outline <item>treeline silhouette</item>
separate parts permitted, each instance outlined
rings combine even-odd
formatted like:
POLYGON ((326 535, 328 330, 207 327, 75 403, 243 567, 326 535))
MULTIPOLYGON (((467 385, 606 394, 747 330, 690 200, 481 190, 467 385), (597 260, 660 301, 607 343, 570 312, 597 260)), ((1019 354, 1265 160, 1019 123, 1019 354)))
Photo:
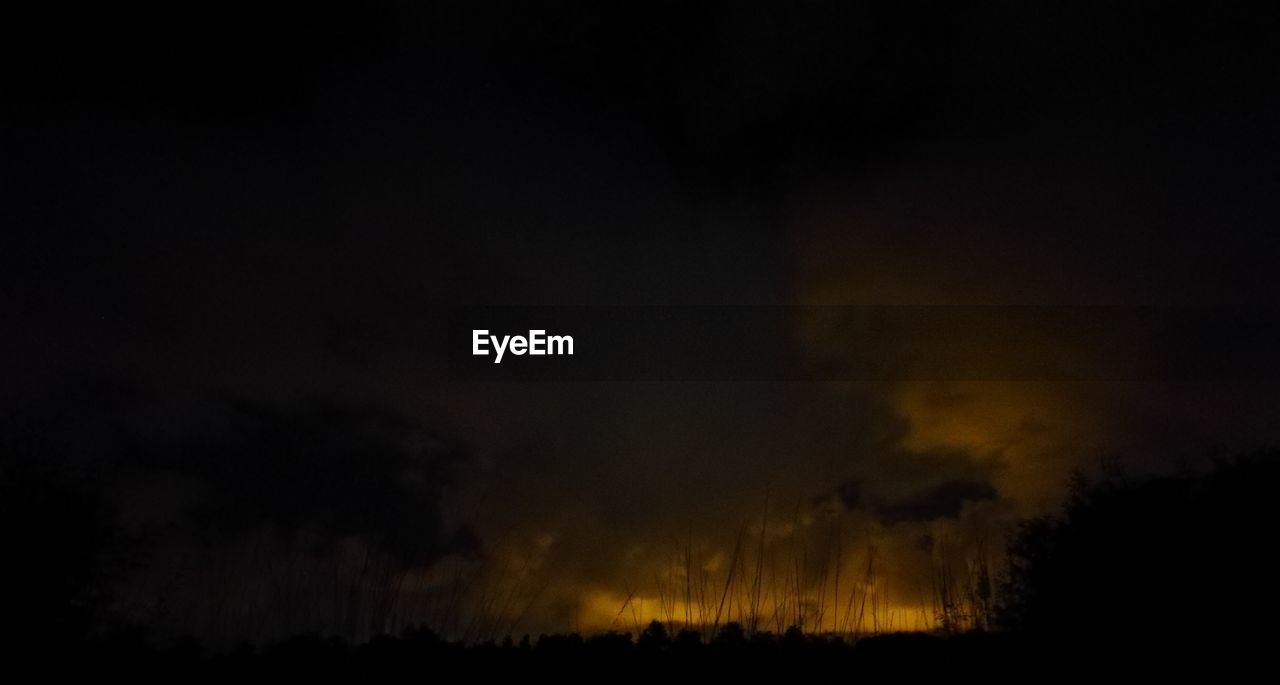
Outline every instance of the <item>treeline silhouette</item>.
POLYGON ((891 676, 897 681, 980 669, 989 679, 1013 672, 1011 658, 1033 653, 1013 635, 979 634, 944 637, 919 633, 901 633, 873 636, 851 643, 838 636, 807 634, 795 627, 780 635, 764 631, 748 635, 739 623, 723 625, 709 641, 691 629, 671 634, 656 620, 638 634, 610 632, 596 635, 558 634, 467 644, 442 639, 428 629, 408 629, 398 636, 381 636, 363 644, 351 644, 337 637, 299 636, 258 648, 246 644, 228 653, 205 653, 194 639, 160 650, 132 643, 119 646, 99 645, 88 657, 96 664, 165 672, 185 672, 197 668, 202 675, 230 675, 249 672, 292 677, 312 677, 435 674, 447 669, 461 674, 527 678, 534 673, 562 680, 599 680, 736 678, 823 681, 856 679, 871 683, 891 676))
POLYGON ((195 636, 162 647, 147 639, 147 626, 121 623, 110 613, 109 591, 113 578, 128 571, 123 544, 90 474, 56 465, 41 443, 7 443, 0 469, 0 534, 10 554, 0 567, 5 651, 13 657, 72 667, 197 668, 203 673, 233 673, 247 669, 324 675, 442 668, 536 670, 603 678, 671 673, 822 679, 835 674, 856 674, 869 680, 949 677, 962 672, 992 680, 1020 680, 1053 665, 1056 674, 1081 671, 1101 662, 1149 671, 1209 665, 1222 671, 1267 654, 1278 603, 1272 563, 1277 506, 1280 501, 1280 457, 1270 452, 1219 460, 1206 470, 1139 478, 1113 472, 1097 479, 1075 476, 1062 512, 1024 521, 1010 536, 991 629, 861 636, 807 633, 797 626, 780 632, 747 629, 739 621, 721 625, 711 635, 655 622, 636 632, 523 636, 469 643, 445 639, 423 626, 357 644, 327 635, 303 635, 262 645, 245 644, 229 651, 207 647, 195 636))

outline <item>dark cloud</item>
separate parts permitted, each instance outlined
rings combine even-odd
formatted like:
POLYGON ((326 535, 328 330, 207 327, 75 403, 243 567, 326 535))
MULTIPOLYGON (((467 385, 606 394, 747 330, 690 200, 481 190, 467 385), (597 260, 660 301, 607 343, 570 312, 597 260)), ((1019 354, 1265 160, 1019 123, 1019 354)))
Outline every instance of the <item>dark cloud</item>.
POLYGON ((448 553, 474 553, 476 541, 468 531, 449 528, 441 511, 440 498, 454 482, 456 467, 464 455, 458 447, 395 416, 326 406, 301 410, 281 410, 239 402, 230 417, 233 426, 215 439, 194 441, 174 448, 183 451, 172 466, 200 480, 203 495, 191 514, 200 525, 230 534, 265 525, 286 536, 304 533, 323 542, 355 536, 410 566, 426 566, 448 553))
POLYGON ((871 508, 875 515, 886 524, 929 521, 941 518, 956 518, 967 503, 997 499, 999 494, 993 485, 984 481, 962 480, 952 480, 944 482, 900 500, 874 503, 871 508))
POLYGON ((462 443, 396 413, 376 408, 344 406, 316 399, 273 404, 206 392, 192 394, 122 382, 83 382, 30 407, 33 415, 44 419, 42 430, 58 442, 62 457, 108 474, 107 485, 118 483, 124 517, 154 527, 156 517, 209 544, 229 544, 267 530, 286 543, 303 538, 319 552, 343 540, 356 540, 408 567, 426 567, 447 554, 478 555, 481 549, 473 532, 447 520, 442 501, 459 485, 459 472, 471 458, 462 443), (156 511, 157 500, 169 502, 156 511))
POLYGON ((976 454, 963 448, 940 448, 929 450, 891 449, 873 458, 865 458, 858 464, 859 474, 842 480, 829 494, 815 498, 815 505, 836 505, 849 512, 862 512, 887 525, 898 523, 918 523, 958 518, 967 503, 997 500, 1002 496, 996 484, 1006 465, 998 451, 985 454, 976 454))
POLYGON ((862 505, 862 484, 860 480, 854 479, 843 482, 837 489, 837 496, 841 504, 848 509, 859 509, 862 505))
MULTIPOLYGON (((875 487, 860 478, 850 478, 840 483, 834 491, 834 500, 846 510, 867 512, 884 524, 924 522, 957 518, 967 503, 999 499, 1000 494, 993 483, 982 477, 958 476, 937 482, 938 474, 949 472, 956 473, 966 470, 962 467, 935 465, 933 474, 920 474, 914 478, 896 483, 894 487, 875 487), (904 483, 916 482, 933 479, 933 484, 906 490, 906 494, 899 494, 904 483)), ((829 501, 825 496, 814 500, 818 503, 829 501)))

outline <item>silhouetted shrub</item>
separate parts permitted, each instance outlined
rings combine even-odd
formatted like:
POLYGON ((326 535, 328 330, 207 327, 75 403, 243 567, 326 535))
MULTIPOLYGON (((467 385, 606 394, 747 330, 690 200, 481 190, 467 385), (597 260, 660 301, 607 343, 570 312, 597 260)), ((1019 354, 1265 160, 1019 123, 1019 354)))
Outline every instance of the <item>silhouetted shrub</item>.
POLYGON ((719 629, 711 644, 720 648, 730 648, 734 649, 744 647, 748 642, 746 633, 741 625, 736 622, 730 622, 719 629))
POLYGON ((123 544, 113 524, 114 516, 91 477, 67 466, 55 445, 39 435, 8 436, 0 445, 0 538, 6 550, 0 568, 0 604, 3 608, 4 640, 10 645, 39 647, 82 643, 103 626, 103 613, 108 605, 113 570, 120 564, 123 544))
POLYGON ((1273 454, 1218 462, 1210 472, 1134 481, 1117 476, 1094 484, 1077 477, 1062 516, 1037 518, 1024 523, 1011 538, 999 617, 1004 627, 1063 642, 1083 641, 1130 650, 1143 647, 1171 648, 1178 645, 1217 648, 1245 643, 1259 637, 1248 616, 1270 621, 1276 615, 1271 542, 1280 503, 1280 463, 1273 454))
POLYGON ((647 649, 664 649, 670 646, 671 642, 666 627, 660 622, 654 619, 641 633, 638 640, 638 646, 647 649))

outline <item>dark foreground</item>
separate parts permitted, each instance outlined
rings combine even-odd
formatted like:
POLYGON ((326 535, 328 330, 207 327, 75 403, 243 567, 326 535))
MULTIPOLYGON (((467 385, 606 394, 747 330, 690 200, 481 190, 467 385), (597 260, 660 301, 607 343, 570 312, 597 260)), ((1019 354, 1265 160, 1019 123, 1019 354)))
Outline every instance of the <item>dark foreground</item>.
POLYGON ((793 634, 745 636, 729 628, 707 643, 687 634, 670 639, 647 632, 637 640, 623 633, 587 637, 560 635, 466 646, 441 640, 429 631, 408 631, 400 637, 385 636, 355 647, 334 639, 301 636, 259 649, 247 646, 221 654, 207 654, 195 640, 164 649, 118 643, 103 643, 68 654, 28 652, 49 673, 192 679, 254 677, 298 679, 353 678, 391 678, 449 682, 503 678, 560 682, 658 681, 833 682, 957 682, 1017 683, 1139 680, 1196 676, 1235 680, 1254 670, 1267 652, 1260 645, 1209 638, 1176 642, 1148 640, 1138 635, 1120 642, 1088 640, 1050 642, 1010 633, 967 634, 943 637, 913 632, 864 638, 853 645, 839 638, 793 634))
POLYGON ((1077 481, 1061 514, 1028 520, 1010 536, 998 603, 989 624, 1002 630, 949 635, 901 634, 872 637, 850 643, 837 637, 805 635, 795 628, 780 636, 748 633, 734 623, 721 627, 709 642, 693 632, 673 634, 653 623, 637 637, 627 634, 541 636, 468 646, 440 639, 427 628, 353 645, 332 638, 302 636, 262 646, 212 652, 193 639, 163 648, 145 626, 112 621, 93 541, 106 538, 89 527, 103 520, 67 487, 50 489, 48 476, 2 479, 9 548, 50 551, 28 554, 23 563, 0 564, 4 571, 0 655, 6 665, 31 666, 34 673, 87 675, 97 679, 108 673, 176 679, 268 676, 292 681, 327 677, 432 679, 548 678, 554 682, 636 680, 743 680, 749 682, 1101 682, 1204 679, 1209 682, 1238 682, 1272 670, 1274 622, 1280 613, 1270 533, 1275 530, 1280 489, 1280 453, 1271 452, 1218 462, 1211 470, 1148 478, 1113 477, 1098 482, 1077 481), (49 547, 51 538, 76 543, 49 547))

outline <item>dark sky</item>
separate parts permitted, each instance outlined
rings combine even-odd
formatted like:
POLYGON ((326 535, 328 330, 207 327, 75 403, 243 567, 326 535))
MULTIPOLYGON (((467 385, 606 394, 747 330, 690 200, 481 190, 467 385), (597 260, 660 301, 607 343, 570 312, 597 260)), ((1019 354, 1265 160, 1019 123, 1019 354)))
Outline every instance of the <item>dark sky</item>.
MULTIPOLYGON (((821 537, 835 510, 858 536, 842 554, 879 545, 895 578, 888 602, 910 606, 923 538, 995 539, 1003 521, 1054 506, 1069 470, 1115 457, 1137 470, 1171 469, 1220 451, 1275 444, 1270 383, 1170 383, 472 384, 447 382, 441 340, 447 307, 476 304, 1274 304, 1277 293, 1277 114, 1273 17, 1214 6, 1118 3, 714 3, 380 3, 375 7, 321 3, 294 10, 202 2, 173 8, 19 9, 3 22, 0 112, 0 296, 5 404, 20 415, 50 416, 71 457, 104 467, 125 516, 156 540, 131 595, 143 610, 160 595, 178 607, 175 630, 208 624, 207 590, 233 568, 345 578, 352 555, 377 556, 387 585, 406 573, 422 586, 408 614, 437 611, 432 599, 462 564, 528 600, 524 630, 607 624, 631 590, 655 603, 651 582, 696 543, 707 573, 721 572, 736 531, 771 516, 773 535, 821 537)), ((321 615, 326 590, 308 586, 283 599, 253 585, 226 590, 243 616, 273 602, 321 615)), ((795 331, 816 352, 842 344, 826 330, 795 331)))

